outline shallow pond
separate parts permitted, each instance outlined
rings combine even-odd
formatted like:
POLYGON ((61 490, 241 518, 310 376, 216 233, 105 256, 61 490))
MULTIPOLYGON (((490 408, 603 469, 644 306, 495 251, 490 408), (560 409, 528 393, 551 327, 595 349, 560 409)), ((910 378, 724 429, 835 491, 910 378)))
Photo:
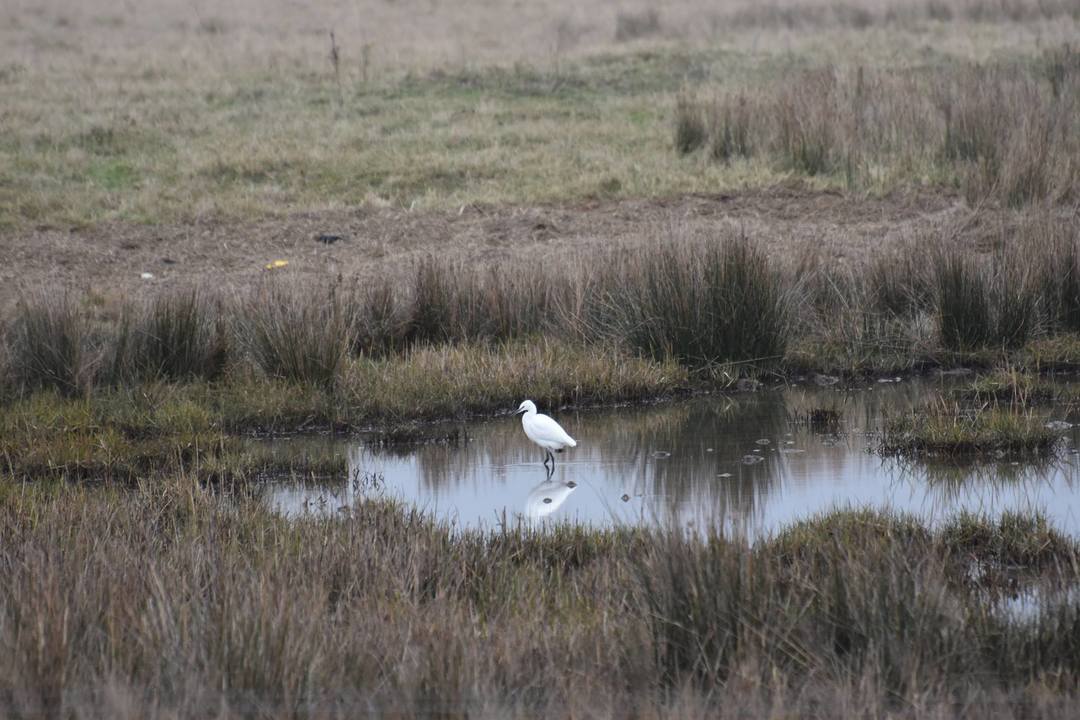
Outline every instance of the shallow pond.
MULTIPOLYGON (((693 527, 715 524, 754 536, 771 533, 795 521, 839 507, 884 507, 911 512, 932 522, 964 509, 996 515, 1004 510, 1042 510, 1058 528, 1080 534, 1080 458, 1071 448, 1080 446, 1077 427, 1063 432, 1063 451, 1052 461, 1035 464, 1004 461, 974 465, 943 465, 883 458, 873 452, 885 412, 901 413, 923 403, 938 385, 928 381, 881 384, 857 392, 799 386, 736 396, 709 396, 658 406, 554 414, 580 445, 560 455, 552 474, 542 465, 543 453, 525 438, 518 417, 430 428, 433 437, 458 432, 461 440, 380 449, 360 440, 275 440, 282 451, 345 453, 348 459, 349 479, 333 484, 304 482, 276 483, 269 492, 272 505, 289 514, 344 511, 363 495, 399 498, 461 527, 494 527, 503 522, 573 521, 603 526, 619 523, 674 524, 693 527), (806 420, 807 411, 822 408, 838 412, 839 425, 810 425, 806 420)), ((1073 420, 1061 409, 1048 415, 1056 420, 1073 420)))

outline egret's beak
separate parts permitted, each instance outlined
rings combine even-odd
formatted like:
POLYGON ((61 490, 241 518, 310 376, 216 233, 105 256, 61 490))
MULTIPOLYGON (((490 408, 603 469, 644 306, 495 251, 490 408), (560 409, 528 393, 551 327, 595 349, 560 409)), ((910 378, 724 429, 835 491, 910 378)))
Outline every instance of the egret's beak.
POLYGON ((525 412, 525 408, 520 408, 516 410, 514 414, 520 414, 524 412, 525 412))

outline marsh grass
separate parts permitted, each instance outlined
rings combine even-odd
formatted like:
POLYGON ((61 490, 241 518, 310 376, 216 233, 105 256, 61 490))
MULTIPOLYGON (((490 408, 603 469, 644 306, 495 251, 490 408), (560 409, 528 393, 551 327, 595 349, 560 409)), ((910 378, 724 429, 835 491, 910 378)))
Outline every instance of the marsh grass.
POLYGON ((566 263, 556 263, 556 271, 540 272, 521 263, 502 263, 476 267, 440 261, 428 256, 418 264, 405 316, 402 345, 435 344, 459 340, 482 341, 499 341, 541 333, 558 323, 557 299, 572 281, 572 277, 560 278, 558 273, 571 271, 566 263))
POLYGON ((238 339, 257 367, 269 377, 332 388, 353 343, 351 321, 335 284, 325 287, 305 287, 268 282, 243 301, 243 308, 236 316, 238 339))
MULTIPOLYGON (((444 354, 457 345, 477 364, 486 353, 517 358, 522 343, 549 343, 587 364, 617 346, 620 357, 641 355, 663 373, 670 359, 707 379, 738 376, 770 369, 783 372, 902 373, 943 364, 964 363, 991 366, 1004 360, 1024 368, 1077 366, 1080 356, 1066 339, 1052 340, 1072 329, 1080 302, 1076 224, 1048 217, 996 235, 990 252, 973 252, 947 232, 921 237, 865 263, 841 264, 815 253, 796 263, 770 257, 748 236, 730 229, 697 236, 674 226, 631 248, 592 248, 562 255, 540 264, 511 260, 469 266, 425 256, 402 281, 387 276, 360 284, 340 277, 320 285, 269 278, 247 294, 213 295, 205 291, 167 292, 144 305, 123 301, 105 306, 89 295, 78 303, 61 293, 26 297, 5 327, 5 397, 16 397, 52 387, 68 395, 82 395, 104 386, 132 387, 157 381, 209 380, 251 388, 253 372, 281 394, 282 384, 311 385, 316 391, 286 391, 282 397, 313 397, 340 387, 354 361, 404 363, 430 349, 444 354)), ((434 368, 431 380, 419 384, 454 383, 434 368)))
POLYGON ((724 162, 753 153, 799 175, 839 177, 849 189, 887 185, 902 177, 908 182, 962 186, 969 201, 976 205, 989 197, 1012 207, 1044 202, 1068 204, 1078 195, 1080 132, 1075 51, 1065 46, 1029 62, 980 66, 952 65, 917 71, 892 71, 861 67, 851 70, 829 66, 799 71, 789 78, 704 101, 702 89, 682 90, 675 105, 676 148, 684 155, 706 145, 713 158, 724 162), (748 106, 757 121, 747 124, 748 106))
POLYGON ((1033 281, 1042 297, 1049 327, 1055 331, 1074 332, 1080 330, 1080 236, 1074 233, 1070 234, 1052 226, 1036 226, 1030 229, 1028 241, 1038 261, 1032 264, 1033 281))
POLYGON ((400 349, 403 345, 409 329, 409 321, 394 281, 384 277, 353 290, 347 297, 346 307, 353 341, 352 354, 378 357, 388 355, 400 349))
POLYGON ((1059 444, 1059 434, 1045 426, 1047 418, 1026 407, 1006 407, 997 405, 974 407, 962 405, 945 397, 940 397, 920 409, 886 418, 879 446, 881 454, 914 457, 959 458, 981 457, 1052 456, 1059 444))
POLYGON ((645 248, 621 259, 612 274, 602 275, 588 320, 604 336, 622 338, 633 347, 658 359, 672 357, 692 366, 706 366, 733 360, 776 361, 784 355, 795 300, 791 289, 762 252, 756 249, 745 237, 732 237, 645 248))
MULTIPOLYGON (((0 405, 0 471, 15 473, 20 477, 44 476, 100 480, 134 478, 143 473, 182 468, 205 473, 213 466, 220 475, 234 462, 237 473, 250 475, 265 468, 237 440, 236 434, 268 434, 322 431, 357 432, 375 428, 387 432, 408 422, 469 417, 510 411, 527 396, 548 407, 598 405, 677 396, 691 387, 687 371, 674 362, 656 363, 633 357, 615 348, 598 348, 539 339, 502 345, 460 345, 417 348, 394 358, 346 360, 333 387, 268 378, 257 372, 233 372, 221 381, 189 380, 100 387, 86 397, 66 398, 55 391, 39 392, 0 405)), ((311 459, 300 465, 283 467, 300 472, 310 469, 311 459)))
POLYGON ((113 380, 121 383, 161 379, 180 380, 190 378, 216 379, 224 372, 228 356, 228 335, 222 325, 220 304, 216 308, 201 290, 165 294, 154 299, 142 312, 128 307, 117 323, 111 374, 113 380))
POLYGON ((99 347, 89 328, 89 313, 66 293, 58 295, 43 292, 23 299, 18 305, 9 329, 7 338, 10 376, 17 386, 29 389, 54 389, 68 396, 84 395, 91 389, 100 361, 99 347))
POLYGON ((950 252, 940 257, 935 265, 936 301, 940 331, 943 344, 948 348, 960 350, 984 347, 997 339, 988 274, 982 264, 959 252, 950 252))
MULTIPOLYGON (((752 127, 756 110, 745 95, 740 94, 733 100, 720 104, 718 110, 710 115, 708 120, 711 124, 708 130, 709 150, 713 159, 727 162, 740 158, 750 158, 755 150, 752 140, 752 127)), ((688 112, 684 107, 682 112, 688 112)), ((676 112, 680 112, 678 106, 676 112)))
POLYGON ((137 401, 110 396, 96 397, 91 401, 39 396, 32 401, 16 404, 0 415, 0 455, 6 477, 23 482, 45 482, 128 483, 182 471, 203 482, 239 483, 279 476, 345 476, 345 463, 341 457, 301 455, 281 457, 269 448, 224 433, 209 409, 182 396, 187 393, 163 391, 159 388, 149 390, 158 396, 156 406, 138 408, 137 401))
POLYGON ((688 391, 690 383, 686 369, 671 360, 655 362, 639 358, 615 347, 587 346, 541 338, 492 345, 418 347, 399 357, 351 363, 343 381, 353 413, 369 420, 433 419, 484 414, 496 410, 510 410, 527 397, 547 407, 602 404, 667 397, 688 391))
POLYGON ((189 717, 291 714, 345 716, 356 713, 529 716, 576 716, 741 717, 748 706, 796 716, 841 706, 871 717, 894 712, 898 703, 951 714, 958 697, 981 708, 1025 709, 1031 717, 1064 716, 1075 695, 1077 608, 1067 601, 1039 606, 1031 622, 1019 622, 996 610, 995 597, 1042 582, 1075 583, 1077 548, 1036 518, 962 519, 935 531, 908 517, 865 511, 839 512, 803 522, 755 546, 713 535, 559 526, 542 533, 511 524, 488 532, 456 531, 391 502, 362 502, 339 517, 281 518, 250 493, 200 485, 187 475, 166 482, 94 489, 51 483, 0 485, 0 615, 0 706, 10 714, 117 715, 189 717), (971 567, 1012 569, 972 576, 971 567))
MULTIPOLYGON (((1025 262, 1018 254, 1004 253, 989 259, 973 257, 954 248, 939 250, 933 262, 936 291, 936 304, 942 343, 947 349, 968 350, 984 347, 1015 348, 1023 345, 1041 330, 1043 298, 1029 277, 1025 262)), ((1064 275, 1068 275, 1070 268, 1064 268, 1064 275)))

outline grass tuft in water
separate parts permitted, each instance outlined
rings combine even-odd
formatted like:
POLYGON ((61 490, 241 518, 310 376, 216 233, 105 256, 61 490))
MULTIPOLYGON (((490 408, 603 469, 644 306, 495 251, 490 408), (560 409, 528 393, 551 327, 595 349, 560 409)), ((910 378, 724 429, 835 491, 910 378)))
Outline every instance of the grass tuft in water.
POLYGON ((887 419, 879 448, 884 455, 923 456, 953 458, 977 456, 992 457, 1026 455, 1046 456, 1054 452, 1059 440, 1058 434, 1046 427, 1046 419, 1029 411, 1002 408, 998 406, 967 408, 943 398, 939 398, 922 409, 887 419))

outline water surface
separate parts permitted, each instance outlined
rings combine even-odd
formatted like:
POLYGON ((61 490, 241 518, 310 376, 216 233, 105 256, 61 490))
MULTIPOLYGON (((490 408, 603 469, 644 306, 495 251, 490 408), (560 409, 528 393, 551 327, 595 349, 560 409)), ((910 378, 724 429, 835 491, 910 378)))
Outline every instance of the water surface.
MULTIPOLYGON (((462 527, 494 527, 504 522, 570 521, 606 527, 618 523, 670 524, 695 527, 713 524, 754 537, 772 533, 798 520, 837 508, 856 507, 890 508, 911 512, 933 523, 964 509, 995 515, 1005 510, 1042 510, 1060 529, 1080 533, 1080 460, 1071 450, 1080 440, 1075 429, 1064 431, 1060 457, 1037 465, 1003 460, 975 465, 942 465, 883 458, 873 452, 885 412, 901 413, 925 402, 936 385, 930 381, 880 384, 855 392, 800 386, 735 396, 708 396, 666 405, 554 414, 580 445, 560 455, 552 473, 542 465, 543 452, 526 440, 517 417, 431 429, 436 436, 456 428, 465 440, 383 449, 359 441, 332 441, 322 451, 346 454, 351 478, 334 484, 287 483, 274 486, 270 501, 285 513, 342 511, 364 496, 379 495, 400 499, 462 527), (816 407, 838 411, 841 419, 838 429, 809 426, 804 415, 816 407)), ((1070 421, 1062 409, 1049 417, 1070 421)))

